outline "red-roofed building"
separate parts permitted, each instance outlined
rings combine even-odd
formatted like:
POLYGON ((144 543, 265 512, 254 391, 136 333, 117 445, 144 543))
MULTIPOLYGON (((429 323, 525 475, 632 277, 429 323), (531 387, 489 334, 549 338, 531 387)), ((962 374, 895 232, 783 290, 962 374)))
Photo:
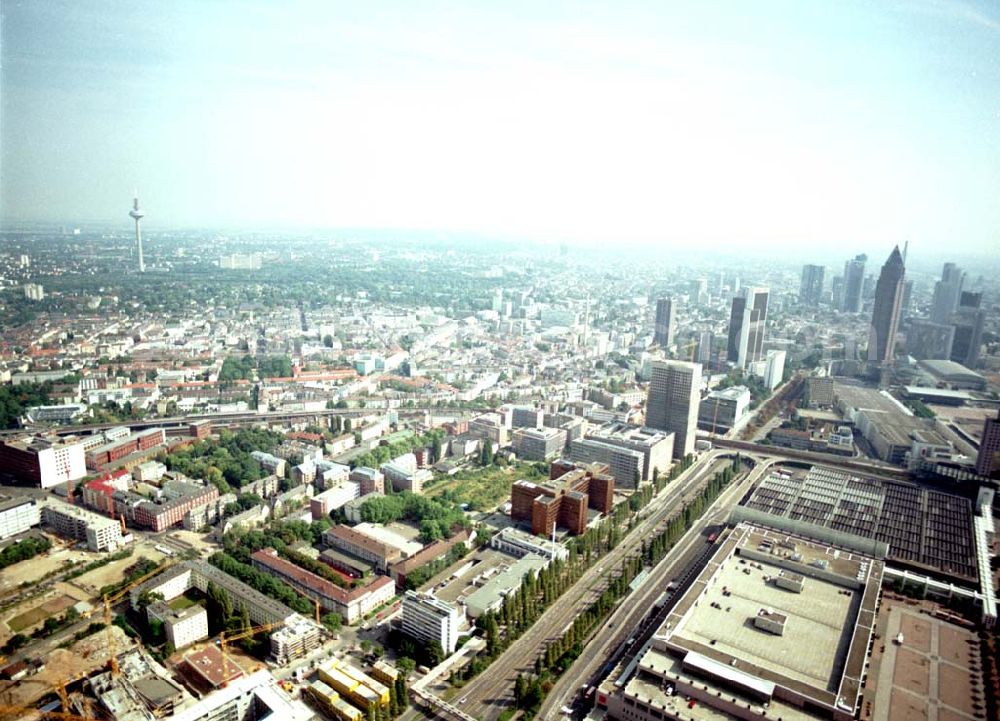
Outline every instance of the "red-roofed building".
POLYGON ((327 611, 336 612, 348 623, 353 623, 369 612, 389 601, 395 594, 395 585, 391 578, 384 576, 373 577, 367 584, 350 589, 343 588, 326 579, 280 557, 274 549, 264 548, 251 555, 252 566, 278 577, 290 585, 298 592, 316 601, 327 611))
POLYGON ((285 436, 290 440, 298 440, 309 443, 321 443, 324 439, 322 435, 314 433, 300 431, 298 432, 290 432, 285 436))

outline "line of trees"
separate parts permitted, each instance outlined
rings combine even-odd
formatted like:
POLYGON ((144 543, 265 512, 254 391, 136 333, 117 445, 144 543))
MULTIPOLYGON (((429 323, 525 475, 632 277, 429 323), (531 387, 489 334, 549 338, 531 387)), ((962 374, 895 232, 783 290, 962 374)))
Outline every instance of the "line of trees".
POLYGON ((314 605, 312 601, 298 594, 292 587, 273 576, 258 570, 245 563, 241 563, 224 551, 213 553, 208 559, 210 563, 226 573, 234 577, 267 596, 288 606, 293 610, 307 616, 311 615, 314 609, 314 605))
POLYGON ((28 559, 45 552, 51 548, 51 543, 48 538, 30 537, 4 548, 0 553, 0 568, 5 568, 20 561, 28 559))
MULTIPOLYGON (((637 519, 637 510, 619 503, 608 522, 570 541, 568 561, 555 560, 536 574, 528 574, 519 589, 506 597, 498 611, 485 613, 475 622, 486 643, 485 653, 474 658, 452 681, 461 685, 481 672, 543 614, 547 607, 576 582, 595 561, 615 547, 624 536, 623 528, 630 531, 637 519)), ((534 690, 548 685, 548 669, 566 669, 580 652, 585 637, 628 591, 628 585, 645 565, 651 565, 663 557, 731 480, 741 466, 738 458, 731 466, 717 473, 698 496, 682 511, 674 516, 658 534, 648 541, 643 540, 638 555, 624 561, 617 575, 609 575, 609 585, 598 599, 577 619, 564 636, 546 647, 537 657, 534 677, 526 677, 521 681, 524 701, 520 705, 530 716, 544 697, 538 698, 534 690)), ((660 490, 692 464, 693 458, 688 457, 676 465, 668 476, 662 477, 657 473, 651 487, 660 490)))

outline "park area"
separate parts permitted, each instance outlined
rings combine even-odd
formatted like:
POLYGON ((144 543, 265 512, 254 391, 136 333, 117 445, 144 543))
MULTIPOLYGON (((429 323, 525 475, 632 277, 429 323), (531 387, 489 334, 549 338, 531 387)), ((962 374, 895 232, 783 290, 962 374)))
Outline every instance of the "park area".
POLYGON ((468 509, 475 511, 490 511, 510 498, 512 482, 519 480, 539 481, 547 479, 547 472, 543 472, 533 463, 522 462, 507 466, 492 465, 461 470, 453 475, 428 484, 424 495, 449 501, 456 504, 468 504, 468 509))
POLYGON ((48 618, 61 613, 76 603, 76 599, 64 594, 61 594, 40 603, 34 607, 9 619, 7 624, 13 633, 20 633, 38 624, 42 623, 48 618))

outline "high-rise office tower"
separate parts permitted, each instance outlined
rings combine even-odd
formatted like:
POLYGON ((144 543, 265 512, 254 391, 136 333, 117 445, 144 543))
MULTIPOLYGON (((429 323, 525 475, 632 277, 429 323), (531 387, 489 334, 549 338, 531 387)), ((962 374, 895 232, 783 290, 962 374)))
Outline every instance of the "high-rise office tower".
POLYGON ((140 210, 138 198, 136 193, 134 200, 133 208, 128 214, 135 220, 135 227, 139 267, 139 272, 144 274, 145 270, 140 223, 145 214, 140 210))
POLYGON ((833 307, 837 309, 843 309, 844 285, 844 281, 843 277, 838 275, 833 277, 831 283, 831 299, 833 307))
POLYGON ((661 298, 657 301, 654 334, 654 343, 662 348, 666 348, 673 343, 675 328, 674 306, 671 298, 661 298))
POLYGON ((803 265, 799 298, 799 302, 804 305, 815 306, 819 304, 823 291, 825 267, 817 265, 803 265))
POLYGON ((950 359, 973 369, 978 363, 985 320, 985 312, 980 308, 982 293, 965 291, 961 293, 957 310, 951 317, 951 324, 954 328, 954 338, 951 350, 950 359))
POLYGON ((651 370, 651 379, 647 398, 646 423, 650 428, 674 432, 673 456, 679 459, 693 452, 699 407, 702 370, 701 364, 678 361, 654 361, 651 370))
POLYGON ((888 362, 893 360, 895 342, 899 321, 905 276, 905 269, 901 253, 897 245, 883 266, 876 285, 872 319, 869 335, 868 360, 875 362, 888 362))
POLYGON ((990 477, 1000 473, 1000 411, 996 419, 990 418, 985 419, 982 435, 976 461, 976 471, 979 475, 990 477))
POLYGON ((710 365, 712 358, 712 352, 714 340, 714 334, 710 331, 703 331, 698 334, 697 357, 697 361, 705 365, 710 365))
POLYGON ((708 296, 708 284, 707 279, 702 278, 689 281, 689 294, 691 304, 698 304, 707 302, 708 296))
POLYGON ((911 310, 913 284, 913 280, 905 280, 903 294, 901 305, 901 314, 905 317, 909 315, 911 310))
POLYGON ((769 292, 766 288, 747 287, 742 289, 738 295, 733 298, 728 336, 727 360, 744 369, 748 364, 760 361, 763 357, 763 347, 769 292))
POLYGON ((916 360, 937 359, 950 359, 955 333, 955 326, 948 324, 942 324, 927 320, 913 320, 907 332, 907 353, 916 360))
POLYGON ((861 254, 845 263, 842 311, 856 313, 861 312, 865 273, 865 267, 867 260, 867 255, 861 254))
POLYGON ((954 263, 946 263, 943 268, 941 280, 935 283, 932 301, 930 320, 936 323, 948 323, 952 315, 957 310, 962 292, 965 275, 954 263))
POLYGON ((862 296, 862 311, 868 303, 874 299, 877 282, 873 274, 869 274, 864 277, 862 296))

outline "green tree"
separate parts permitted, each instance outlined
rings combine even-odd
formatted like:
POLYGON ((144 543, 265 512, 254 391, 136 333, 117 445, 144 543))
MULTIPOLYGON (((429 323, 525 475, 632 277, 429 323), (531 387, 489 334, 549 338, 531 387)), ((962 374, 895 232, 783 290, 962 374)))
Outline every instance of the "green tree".
POLYGON ((483 441, 480 453, 480 465, 484 466, 488 466, 492 464, 494 455, 492 441, 488 438, 483 440, 483 441))
POLYGON ((332 632, 337 632, 341 628, 342 622, 341 616, 337 613, 327 613, 321 617, 321 622, 326 628, 332 632))

